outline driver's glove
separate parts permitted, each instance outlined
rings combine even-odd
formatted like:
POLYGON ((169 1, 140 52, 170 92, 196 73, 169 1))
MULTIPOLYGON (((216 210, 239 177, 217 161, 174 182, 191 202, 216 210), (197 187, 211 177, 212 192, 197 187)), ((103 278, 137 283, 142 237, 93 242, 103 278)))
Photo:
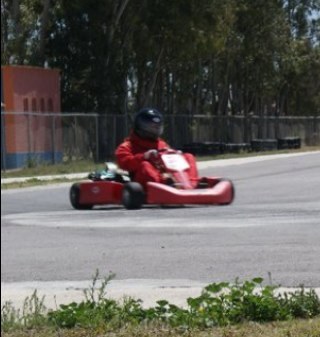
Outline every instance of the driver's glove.
POLYGON ((145 161, 146 160, 154 159, 158 157, 158 151, 155 149, 151 149, 145 152, 143 158, 144 156, 145 161))

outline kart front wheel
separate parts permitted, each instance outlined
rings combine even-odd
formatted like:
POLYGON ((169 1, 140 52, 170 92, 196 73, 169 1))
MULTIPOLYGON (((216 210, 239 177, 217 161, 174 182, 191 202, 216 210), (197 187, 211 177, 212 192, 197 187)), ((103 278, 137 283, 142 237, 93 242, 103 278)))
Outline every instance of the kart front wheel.
POLYGON ((93 205, 85 204, 80 204, 79 199, 80 201, 80 184, 78 183, 76 183, 72 185, 70 189, 70 193, 69 195, 71 204, 73 207, 74 208, 78 210, 85 210, 92 209, 93 205))
POLYGON ((142 185, 136 182, 130 182, 126 184, 125 184, 123 189, 122 202, 125 208, 129 210, 137 209, 141 208, 144 202, 145 197, 144 192, 142 185))

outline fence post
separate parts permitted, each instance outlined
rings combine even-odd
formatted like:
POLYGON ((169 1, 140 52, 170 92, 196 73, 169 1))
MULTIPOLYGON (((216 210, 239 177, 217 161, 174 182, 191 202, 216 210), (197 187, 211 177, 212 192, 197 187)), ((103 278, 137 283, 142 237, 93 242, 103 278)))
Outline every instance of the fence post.
POLYGON ((279 133, 279 115, 276 115, 275 118, 274 131, 275 129, 274 133, 275 137, 273 138, 277 139, 280 138, 279 133))
POLYGON ((313 141, 312 145, 319 145, 320 139, 319 131, 320 131, 317 124, 317 120, 319 117, 317 118, 316 114, 313 118, 313 141))
POLYGON ((128 111, 128 101, 127 103, 128 97, 128 92, 126 92, 125 100, 124 104, 125 116, 125 134, 128 134, 129 132, 129 125, 128 118, 129 120, 128 111))
POLYGON ((1 169, 5 170, 4 171, 5 173, 6 169, 6 145, 5 128, 5 116, 3 112, 3 108, 1 105, 1 143, 2 165, 1 169))
POLYGON ((244 125, 244 136, 243 138, 245 143, 247 143, 251 141, 252 139, 252 120, 251 115, 247 114, 248 115, 244 115, 245 122, 244 125))
POLYGON ((250 143, 252 139, 256 138, 254 134, 254 121, 256 121, 256 117, 255 119, 254 115, 250 114, 249 117, 250 132, 249 136, 250 137, 249 140, 250 143))
POLYGON ((178 142, 180 145, 180 138, 179 141, 176 140, 174 136, 173 128, 174 122, 174 117, 172 113, 169 116, 169 124, 168 128, 170 131, 169 140, 170 138, 170 143, 174 145, 174 147, 176 147, 178 142))
POLYGON ((99 126, 98 120, 99 116, 97 113, 95 116, 95 134, 96 150, 96 157, 95 161, 97 162, 99 159, 99 129, 98 124, 99 126))
POLYGON ((51 131, 52 139, 52 163, 53 165, 56 164, 55 155, 55 143, 56 139, 55 134, 55 115, 53 115, 52 118, 52 127, 51 131))
POLYGON ((113 115, 113 129, 114 131, 112 135, 113 135, 112 140, 112 147, 110 150, 110 146, 108 150, 110 151, 107 156, 112 157, 114 149, 116 148, 116 144, 117 130, 117 116, 115 115, 113 115))
POLYGON ((31 142, 32 142, 31 137, 31 124, 30 119, 31 117, 30 113, 27 113, 27 120, 28 136, 28 157, 30 161, 32 157, 31 156, 32 145, 31 142))
POLYGON ((78 145, 78 130, 77 115, 75 115, 74 124, 75 125, 74 134, 75 138, 74 139, 74 148, 75 150, 74 157, 76 160, 77 156, 78 152, 79 152, 77 147, 78 145))

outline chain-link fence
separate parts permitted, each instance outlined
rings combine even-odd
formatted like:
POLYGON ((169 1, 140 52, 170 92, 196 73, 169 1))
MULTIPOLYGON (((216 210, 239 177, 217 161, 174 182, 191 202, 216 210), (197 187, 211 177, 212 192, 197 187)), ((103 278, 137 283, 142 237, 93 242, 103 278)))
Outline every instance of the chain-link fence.
POLYGON ((181 115, 167 117, 168 131, 168 136, 173 143, 178 147, 187 142, 192 142, 215 141, 230 143, 244 143, 249 142, 254 139, 275 139, 287 137, 300 137, 303 145, 320 145, 320 117, 295 117, 253 116, 193 116, 193 117, 181 115))
MULTIPOLYGON (((64 113, 60 114, 48 113, 14 113, 2 112, 1 117, 1 166, 2 170, 26 166, 33 162, 48 162, 54 164, 64 161, 83 159, 90 159, 94 161, 113 160, 115 147, 128 135, 131 124, 125 115, 100 115, 93 113, 84 114, 80 113, 64 113)), ((215 116, 165 115, 165 131, 163 136, 173 148, 182 148, 186 144, 197 142, 220 142, 237 144, 242 143, 248 143, 255 139, 276 139, 288 137, 300 137, 302 145, 320 145, 320 117, 277 117, 271 116, 215 116)))

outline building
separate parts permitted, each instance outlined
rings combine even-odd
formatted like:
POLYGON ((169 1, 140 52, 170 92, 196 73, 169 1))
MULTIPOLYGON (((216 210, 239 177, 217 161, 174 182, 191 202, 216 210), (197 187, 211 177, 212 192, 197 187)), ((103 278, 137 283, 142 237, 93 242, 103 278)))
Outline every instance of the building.
POLYGON ((2 153, 1 160, 1 169, 8 169, 29 166, 35 163, 44 162, 50 162, 54 163, 62 161, 62 143, 61 120, 60 114, 61 110, 60 87, 60 74, 59 70, 25 66, 1 66, 1 100, 2 104, 1 125, 1 138, 2 142, 1 149, 2 153))

